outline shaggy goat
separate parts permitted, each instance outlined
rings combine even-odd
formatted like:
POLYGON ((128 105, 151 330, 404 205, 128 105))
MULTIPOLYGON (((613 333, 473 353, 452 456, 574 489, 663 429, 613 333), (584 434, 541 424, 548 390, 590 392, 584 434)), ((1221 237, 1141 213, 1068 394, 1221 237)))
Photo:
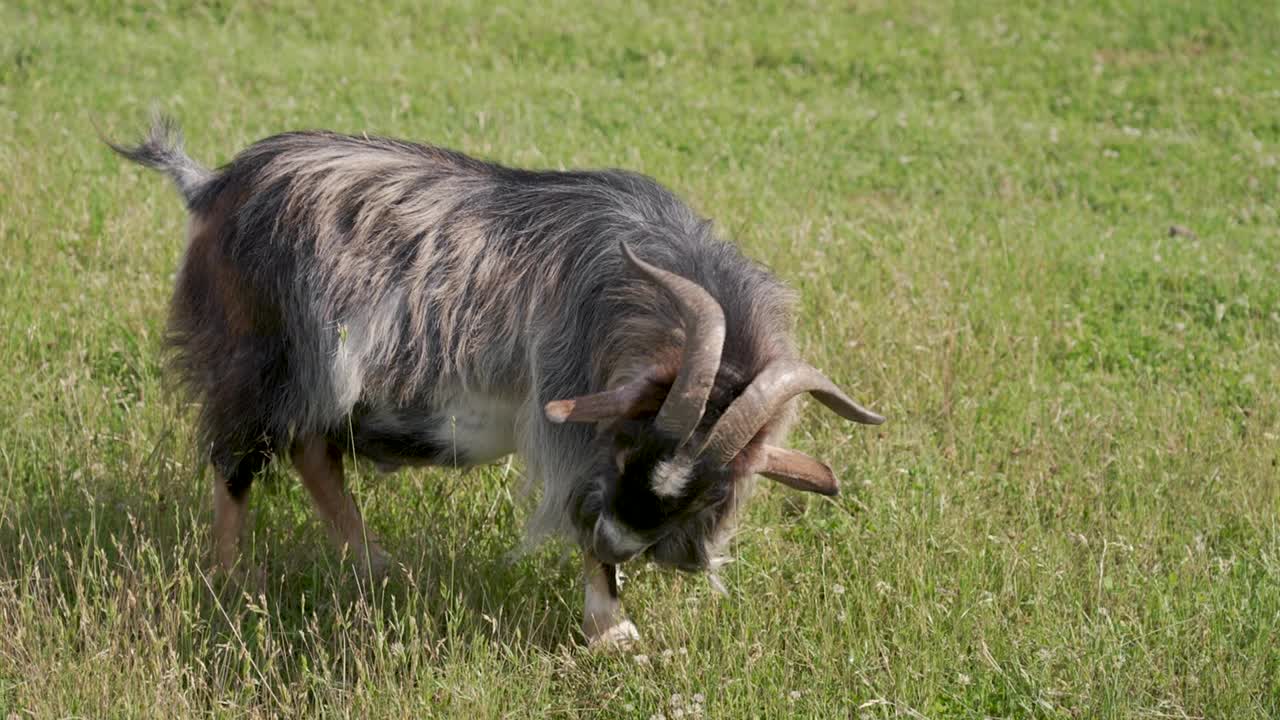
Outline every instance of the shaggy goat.
POLYGON ((712 567, 756 472, 799 489, 835 495, 833 472, 817 460, 777 446, 791 419, 790 398, 807 391, 844 418, 874 425, 884 419, 853 402, 819 372, 793 357, 789 290, 723 240, 672 193, 646 177, 624 171, 558 172, 511 169, 439 148, 394 140, 314 132, 285 133, 258 142, 214 172, 185 155, 176 125, 159 117, 142 145, 112 148, 124 157, 169 175, 190 212, 189 238, 167 324, 176 372, 199 405, 199 439, 215 470, 213 535, 217 562, 235 567, 249 486, 273 454, 287 449, 330 533, 370 570, 387 563, 387 556, 367 535, 355 504, 343 487, 343 456, 348 449, 385 467, 419 464, 469 466, 517 452, 543 490, 531 530, 568 535, 583 549, 586 587, 584 633, 591 643, 629 643, 638 633, 620 613, 615 566, 641 553, 661 564, 691 571, 712 567))

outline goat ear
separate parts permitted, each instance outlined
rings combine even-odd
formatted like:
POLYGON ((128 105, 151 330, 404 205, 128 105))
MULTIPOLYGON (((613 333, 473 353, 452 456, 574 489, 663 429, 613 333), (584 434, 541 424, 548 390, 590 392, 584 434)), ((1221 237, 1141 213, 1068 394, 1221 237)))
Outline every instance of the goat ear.
POLYGON ((544 407, 545 416, 552 422, 558 424, 573 422, 588 423, 634 417, 647 412, 655 412, 659 410, 669 390, 669 381, 665 384, 658 378, 652 375, 645 375, 606 391, 549 402, 544 407))
POLYGON ((838 481, 829 467, 820 461, 797 451, 765 445, 765 459, 756 472, 794 489, 829 496, 838 495, 838 481))

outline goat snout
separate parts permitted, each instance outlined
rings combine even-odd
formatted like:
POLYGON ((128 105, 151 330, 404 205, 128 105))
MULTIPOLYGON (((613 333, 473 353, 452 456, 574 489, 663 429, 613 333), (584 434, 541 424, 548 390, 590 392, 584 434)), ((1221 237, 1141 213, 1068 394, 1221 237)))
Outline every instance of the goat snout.
POLYGON ((601 515, 595 525, 593 535, 593 553, 599 560, 607 564, 616 565, 629 560, 647 548, 651 544, 637 533, 622 525, 609 515, 601 515))

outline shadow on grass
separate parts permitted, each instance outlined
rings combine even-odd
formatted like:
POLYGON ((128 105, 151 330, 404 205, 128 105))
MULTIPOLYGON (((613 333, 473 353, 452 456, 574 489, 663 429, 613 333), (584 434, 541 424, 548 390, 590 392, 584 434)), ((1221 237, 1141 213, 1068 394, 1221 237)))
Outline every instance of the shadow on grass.
MULTIPOLYGON (((243 583, 210 574, 207 482, 193 473, 146 478, 121 474, 92 481, 41 484, 37 473, 14 481, 27 492, 13 500, 0 522, 0 584, 17 588, 16 603, 28 603, 50 628, 74 635, 88 617, 100 620, 106 643, 118 632, 162 637, 184 665, 220 669, 226 677, 269 671, 289 686, 329 667, 325 677, 347 677, 345 667, 393 667, 375 662, 382 654, 408 653, 436 665, 454 656, 535 648, 547 653, 577 642, 577 612, 577 567, 548 550, 513 558, 520 527, 506 518, 494 524, 491 502, 456 502, 416 489, 400 475, 378 481, 412 512, 413 526, 381 534, 384 546, 395 556, 397 569, 379 581, 358 580, 355 571, 335 554, 301 495, 295 475, 273 469, 271 479, 255 485, 245 554, 260 568, 256 582, 243 583)), ((81 652, 97 651, 91 636, 75 640, 81 652)), ((366 512, 372 526, 380 526, 376 512, 366 512)))

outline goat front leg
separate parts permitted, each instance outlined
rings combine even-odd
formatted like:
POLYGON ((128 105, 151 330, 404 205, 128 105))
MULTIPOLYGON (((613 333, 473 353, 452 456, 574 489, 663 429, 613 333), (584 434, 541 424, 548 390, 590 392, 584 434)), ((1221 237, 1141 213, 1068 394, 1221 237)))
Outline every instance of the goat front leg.
POLYGON ((620 601, 616 566, 600 562, 589 550, 583 550, 585 595, 583 631, 590 647, 605 649, 625 649, 639 641, 639 633, 634 624, 623 616, 620 601))
POLYGON ((360 569, 366 573, 382 575, 392 560, 368 534, 356 504, 344 488, 343 461, 340 448, 323 437, 311 436, 297 440, 292 450, 292 459, 311 497, 318 514, 325 520, 329 535, 340 551, 345 548, 360 569))

